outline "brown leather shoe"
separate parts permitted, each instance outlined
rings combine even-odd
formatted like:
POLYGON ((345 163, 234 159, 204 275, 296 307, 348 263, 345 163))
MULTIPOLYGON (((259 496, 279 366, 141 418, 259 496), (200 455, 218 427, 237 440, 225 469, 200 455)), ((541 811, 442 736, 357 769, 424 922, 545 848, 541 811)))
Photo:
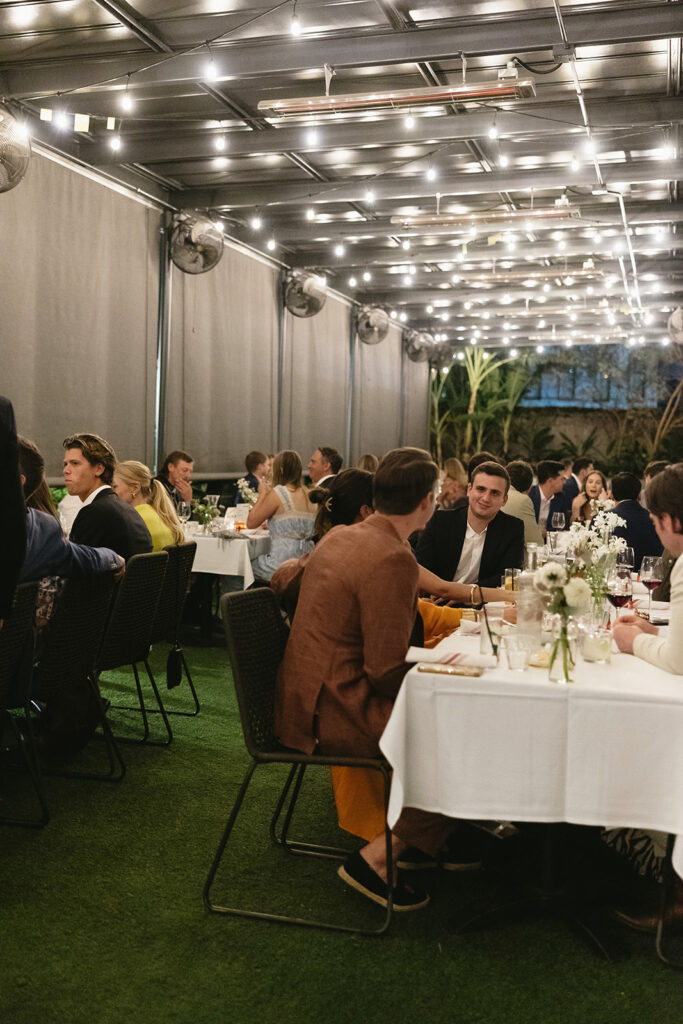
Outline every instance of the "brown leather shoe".
MULTIPOLYGON (((647 907, 642 905, 625 908, 614 908, 612 912, 614 918, 627 927, 643 933, 655 934, 658 928, 661 914, 659 904, 655 908, 651 904, 647 907)), ((674 892, 665 912, 665 927, 676 931, 683 930, 683 881, 677 880, 674 886, 674 892)))

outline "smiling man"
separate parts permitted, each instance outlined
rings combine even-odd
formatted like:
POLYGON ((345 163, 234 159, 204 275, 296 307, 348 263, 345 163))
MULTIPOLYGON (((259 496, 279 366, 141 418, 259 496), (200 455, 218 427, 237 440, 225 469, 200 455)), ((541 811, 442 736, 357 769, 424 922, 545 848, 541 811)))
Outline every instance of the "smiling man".
POLYGON ((312 455, 309 461, 307 468, 309 476, 313 485, 317 486, 338 473, 342 467, 343 461, 342 457, 334 448, 324 446, 317 449, 312 455))
POLYGON ((70 535, 71 541, 95 547, 109 547, 127 561, 133 555, 152 551, 152 540, 146 525, 136 510, 118 497, 110 487, 117 458, 113 449, 104 439, 95 434, 81 433, 66 438, 63 443, 65 454, 63 464, 64 481, 70 495, 77 495, 84 504, 74 522, 70 535))
POLYGON ((477 583, 483 586, 498 586, 506 568, 522 568, 524 553, 524 526, 520 520, 501 511, 507 500, 510 480, 505 468, 495 462, 484 462, 474 469, 468 488, 468 503, 466 507, 450 510, 438 510, 428 524, 418 543, 416 554, 419 563, 442 578, 468 584, 477 583))

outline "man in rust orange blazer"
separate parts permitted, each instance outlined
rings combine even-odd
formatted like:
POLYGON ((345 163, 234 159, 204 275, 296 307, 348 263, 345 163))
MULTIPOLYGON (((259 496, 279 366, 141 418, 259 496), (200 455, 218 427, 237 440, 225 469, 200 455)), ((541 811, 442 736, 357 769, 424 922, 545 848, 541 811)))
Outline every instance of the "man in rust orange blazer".
MULTIPOLYGON (((378 743, 407 668, 405 659, 417 610, 418 566, 407 539, 416 530, 423 529, 434 509, 438 469, 427 452, 414 448, 401 448, 388 453, 381 462, 374 479, 374 513, 361 523, 333 528, 317 545, 304 572, 295 619, 279 675, 276 729, 283 745, 303 751, 356 756, 378 756, 378 743)), ((342 878, 373 901, 386 904, 386 852, 383 832, 338 869, 342 878)), ((412 845, 431 855, 437 854, 452 826, 445 818, 409 808, 396 823, 393 839, 394 857, 412 845)), ((394 909, 412 910, 429 902, 427 895, 396 884, 393 895, 394 909)))

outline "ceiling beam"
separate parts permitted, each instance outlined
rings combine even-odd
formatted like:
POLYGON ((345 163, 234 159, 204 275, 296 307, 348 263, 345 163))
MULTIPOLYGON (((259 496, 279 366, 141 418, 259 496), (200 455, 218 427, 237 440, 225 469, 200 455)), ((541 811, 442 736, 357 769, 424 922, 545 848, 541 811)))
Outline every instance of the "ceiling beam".
MULTIPOLYGON (((434 182, 427 181, 424 174, 399 177, 383 175, 370 179, 360 177, 336 184, 318 184, 310 182, 279 182, 275 190, 270 183, 251 185, 225 185, 209 189, 188 190, 173 197, 177 204, 203 208, 273 207, 288 203, 362 202, 369 187, 378 200, 433 197, 437 191, 443 196, 472 195, 530 189, 562 189, 573 186, 591 189, 597 186, 594 168, 584 165, 576 170, 560 165, 527 170, 512 167, 500 171, 444 175, 434 182)), ((683 179, 683 159, 671 161, 650 160, 614 164, 600 163, 606 185, 683 179)))
MULTIPOLYGON (((452 273, 457 273, 459 264, 454 262, 460 246, 425 246, 407 251, 398 248, 371 248, 358 244, 347 246, 343 256, 335 257, 330 248, 312 253, 296 253, 288 261, 292 266, 310 268, 325 266, 335 269, 365 266, 446 263, 453 264, 452 273)), ((562 262, 566 259, 594 257, 611 262, 617 258, 611 252, 614 241, 623 242, 623 235, 598 241, 591 239, 574 240, 569 236, 564 249, 560 251, 554 241, 519 242, 515 253, 508 252, 504 247, 470 244, 467 251, 466 264, 495 261, 498 267, 507 262, 523 269, 526 260, 534 261, 549 259, 562 262)), ((630 236, 634 252, 660 254, 683 249, 683 234, 677 236, 670 233, 664 238, 650 239, 640 236, 630 236)), ((619 255, 626 255, 623 249, 619 255)))
MULTIPOLYGON (((124 136, 126 158, 136 162, 153 163, 191 159, 208 159, 215 156, 215 139, 220 135, 226 142, 225 156, 234 157, 280 153, 290 150, 317 153, 337 149, 419 144, 486 138, 492 122, 492 111, 484 110, 447 117, 416 118, 416 128, 407 130, 402 117, 388 116, 369 122, 358 121, 324 124, 319 128, 315 141, 310 141, 306 127, 282 127, 258 132, 217 129, 187 134, 180 125, 174 132, 155 135, 153 129, 144 133, 126 132, 124 136)), ((591 105, 592 130, 662 126, 683 122, 683 96, 665 97, 637 97, 594 101, 591 105)), ((514 109, 496 112, 496 127, 501 137, 526 136, 556 136, 561 133, 583 132, 583 125, 576 103, 525 103, 514 109)), ((83 158, 96 166, 116 163, 116 157, 106 141, 83 142, 83 158)))
MULTIPOLYGON (((457 18, 442 22, 439 26, 400 32, 371 30, 351 33, 310 34, 294 39, 258 39, 248 43, 215 44, 216 62, 226 81, 321 68, 325 62, 335 67, 373 66, 453 59, 464 53, 468 56, 508 55, 549 50, 561 40, 554 11, 549 9, 541 11, 515 11, 488 18, 457 18)), ((202 81, 207 55, 195 52, 187 53, 143 71, 136 72, 150 62, 147 55, 107 58, 99 55, 66 64, 62 61, 26 63, 15 67, 6 64, 0 79, 0 90, 6 98, 37 96, 68 90, 92 88, 95 82, 136 73, 136 82, 154 83, 202 81)), ((570 42, 578 46, 617 44, 666 39, 680 35, 683 18, 683 1, 673 0, 669 3, 642 3, 605 9, 603 4, 593 10, 567 9, 562 16, 570 42)))

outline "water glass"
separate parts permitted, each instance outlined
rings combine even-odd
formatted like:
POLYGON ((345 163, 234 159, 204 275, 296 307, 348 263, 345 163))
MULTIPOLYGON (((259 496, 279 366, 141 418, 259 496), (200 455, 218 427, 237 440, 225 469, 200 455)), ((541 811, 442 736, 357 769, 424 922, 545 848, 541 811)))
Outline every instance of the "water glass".
POLYGON ((565 516, 564 512, 553 512, 551 519, 551 524, 554 530, 560 531, 564 530, 565 524, 565 516))
POLYGON ((218 506, 219 496, 218 494, 207 494, 205 498, 207 505, 210 507, 216 508, 218 506))
POLYGON ((504 643, 508 665, 508 668, 512 671, 522 671, 528 667, 530 654, 526 638, 513 635, 506 635, 504 643))
POLYGON ((179 519, 182 524, 185 524, 190 519, 191 513, 191 507, 190 503, 184 502, 180 502, 177 507, 177 514, 179 519))

